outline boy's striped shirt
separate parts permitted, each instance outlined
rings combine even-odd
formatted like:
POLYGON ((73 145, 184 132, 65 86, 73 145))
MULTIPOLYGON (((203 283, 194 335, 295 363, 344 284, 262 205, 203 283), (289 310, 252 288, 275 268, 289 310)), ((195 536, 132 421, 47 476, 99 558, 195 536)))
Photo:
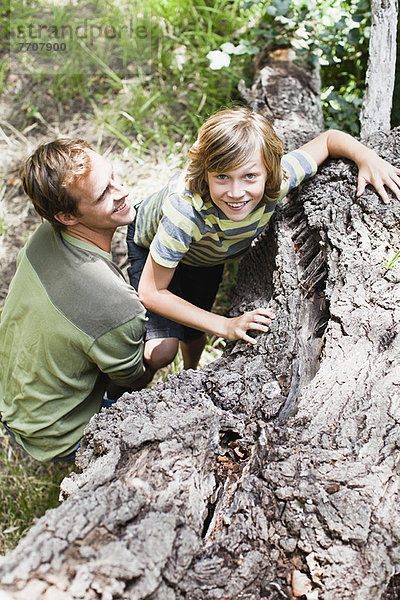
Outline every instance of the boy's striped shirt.
POLYGON ((243 255, 256 237, 264 230, 277 205, 289 192, 303 181, 317 173, 317 164, 307 152, 297 150, 284 156, 281 163, 284 171, 280 193, 276 200, 266 203, 260 203, 245 220, 235 222, 229 219, 223 213, 211 200, 205 201, 197 194, 192 194, 185 185, 185 172, 174 174, 166 187, 146 199, 138 206, 134 241, 137 245, 149 248, 154 261, 165 267, 174 268, 180 262, 193 266, 208 266, 223 263, 243 255))

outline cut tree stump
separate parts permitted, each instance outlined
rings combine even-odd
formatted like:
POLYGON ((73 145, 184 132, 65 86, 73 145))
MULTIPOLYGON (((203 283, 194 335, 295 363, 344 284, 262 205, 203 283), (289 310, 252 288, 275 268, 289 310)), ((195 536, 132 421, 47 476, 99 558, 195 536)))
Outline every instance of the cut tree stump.
MULTIPOLYGON (((399 444, 400 436, 400 270, 385 269, 383 262, 400 248, 399 230, 400 204, 395 200, 385 206, 372 188, 356 199, 356 166, 342 161, 330 161, 283 204, 270 227, 242 261, 232 314, 263 305, 273 307, 276 317, 268 333, 258 335, 255 347, 242 342, 229 343, 224 356, 202 370, 181 372, 150 389, 121 397, 114 407, 94 417, 89 424, 77 463, 83 472, 69 476, 62 484, 63 503, 40 518, 20 544, 0 561, 0 580, 4 598, 38 600, 143 600, 290 599, 295 597, 311 600, 386 600, 398 598, 396 573, 400 571, 399 444)), ((282 62, 265 66, 252 89, 245 92, 248 101, 268 113, 289 148, 315 134, 321 126, 316 81, 296 66, 282 62)), ((373 146, 388 160, 400 165, 400 130, 374 137, 373 146)))

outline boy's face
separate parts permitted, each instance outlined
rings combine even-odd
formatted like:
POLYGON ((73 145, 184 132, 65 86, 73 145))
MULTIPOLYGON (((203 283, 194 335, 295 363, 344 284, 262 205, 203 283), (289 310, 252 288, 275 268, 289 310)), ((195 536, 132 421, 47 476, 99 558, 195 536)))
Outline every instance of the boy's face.
POLYGON ((257 206, 260 202, 263 196, 267 177, 267 173, 260 150, 258 151, 242 166, 236 169, 222 173, 207 171, 207 178, 211 199, 218 208, 220 208, 227 218, 233 221, 240 221, 245 219, 257 206))
POLYGON ((131 205, 131 196, 129 191, 114 174, 112 165, 108 160, 92 150, 88 150, 91 166, 89 172, 68 186, 68 190, 77 200, 79 215, 76 219, 80 224, 96 232, 114 231, 117 227, 128 224, 134 219, 135 210, 131 205))

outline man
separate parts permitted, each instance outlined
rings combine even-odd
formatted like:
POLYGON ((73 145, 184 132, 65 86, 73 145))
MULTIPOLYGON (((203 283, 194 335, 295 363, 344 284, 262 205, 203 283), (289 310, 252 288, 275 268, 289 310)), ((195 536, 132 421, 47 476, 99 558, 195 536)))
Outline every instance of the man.
POLYGON ((9 290, 0 325, 0 420, 17 443, 37 460, 72 460, 86 425, 93 415, 111 402, 104 400, 105 391, 115 399, 120 391, 139 389, 145 386, 151 378, 151 373, 143 362, 143 337, 145 325, 145 312, 133 288, 127 284, 111 257, 111 242, 116 228, 130 223, 135 215, 130 193, 116 178, 110 162, 92 150, 85 141, 74 139, 60 139, 40 146, 21 166, 20 175, 24 189, 43 221, 20 254, 16 273, 9 290))

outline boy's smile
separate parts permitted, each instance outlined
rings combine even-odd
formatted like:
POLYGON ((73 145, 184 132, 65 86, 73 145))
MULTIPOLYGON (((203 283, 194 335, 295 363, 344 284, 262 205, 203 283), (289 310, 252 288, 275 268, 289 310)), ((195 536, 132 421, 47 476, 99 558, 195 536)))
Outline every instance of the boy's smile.
POLYGON ((211 199, 216 206, 222 210, 226 217, 234 221, 240 221, 245 219, 257 206, 263 197, 267 178, 267 172, 262 157, 261 152, 257 152, 241 167, 223 173, 207 171, 207 177, 211 199))

